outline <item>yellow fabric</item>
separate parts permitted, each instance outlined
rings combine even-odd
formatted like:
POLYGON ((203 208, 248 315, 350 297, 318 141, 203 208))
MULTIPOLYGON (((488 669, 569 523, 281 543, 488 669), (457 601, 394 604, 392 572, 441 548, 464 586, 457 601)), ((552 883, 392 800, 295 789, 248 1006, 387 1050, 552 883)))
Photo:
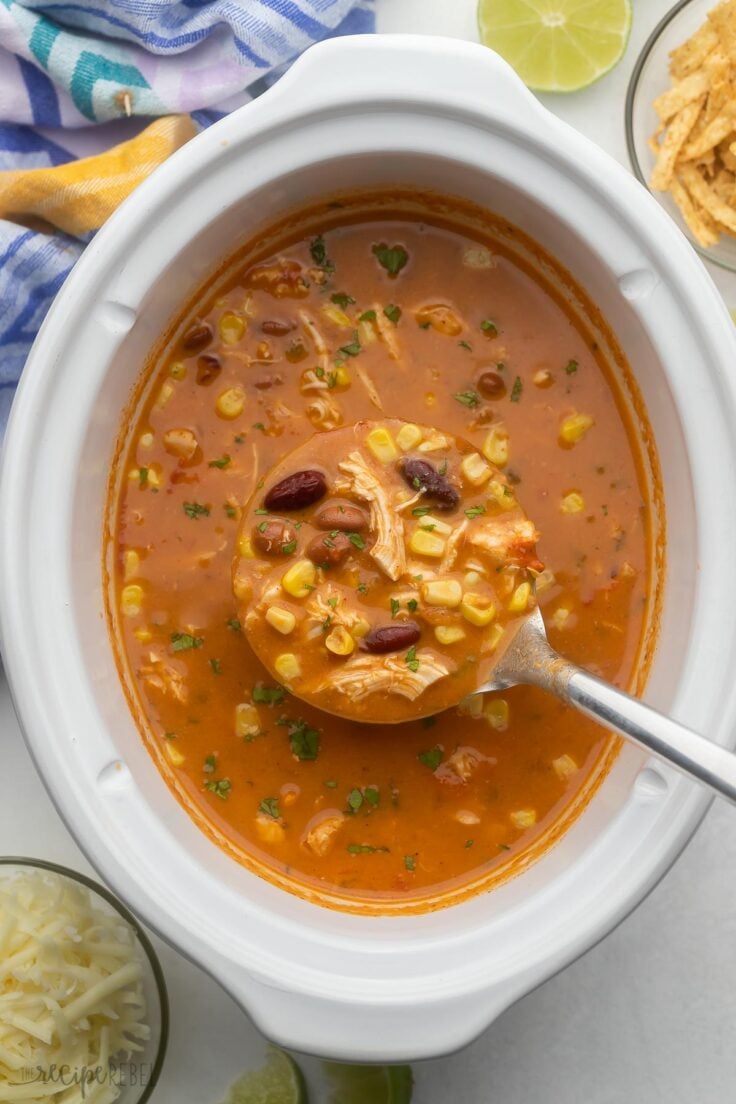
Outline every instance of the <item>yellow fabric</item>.
POLYGON ((115 209, 141 181, 196 133, 196 128, 187 114, 159 118, 135 137, 100 154, 54 167, 29 170, 0 172, 0 218, 23 221, 36 217, 71 235, 80 237, 98 229, 115 209))

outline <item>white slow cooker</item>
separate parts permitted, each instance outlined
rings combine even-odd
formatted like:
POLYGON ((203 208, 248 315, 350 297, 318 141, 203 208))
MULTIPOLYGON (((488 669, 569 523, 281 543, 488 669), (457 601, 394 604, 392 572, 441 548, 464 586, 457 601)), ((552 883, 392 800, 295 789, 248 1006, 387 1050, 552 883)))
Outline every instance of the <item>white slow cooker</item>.
POLYGON ((146 752, 121 691, 103 614, 101 551, 105 490, 120 418, 142 363, 166 323, 216 262, 267 220, 321 193, 374 183, 415 184, 469 198, 519 224, 570 270, 602 309, 634 368, 658 443, 668 518, 667 571, 660 636, 645 699, 722 744, 733 744, 736 708, 736 595, 732 569, 736 540, 736 342, 726 309, 694 252, 652 198, 613 159, 544 110, 498 57, 479 46, 422 36, 336 39, 312 48, 273 89, 193 140, 141 185, 92 242, 57 298, 31 353, 11 416, 0 479, 0 595, 3 656, 19 715, 38 769, 68 826, 100 874, 151 927, 221 982, 269 1037, 289 1047, 342 1059, 396 1061, 440 1054, 468 1043, 510 1004, 598 941, 644 897, 684 846, 708 806, 704 791, 628 746, 572 829, 533 866, 492 892, 433 913, 380 918, 331 911, 280 890, 225 856, 190 820, 172 795, 146 752))

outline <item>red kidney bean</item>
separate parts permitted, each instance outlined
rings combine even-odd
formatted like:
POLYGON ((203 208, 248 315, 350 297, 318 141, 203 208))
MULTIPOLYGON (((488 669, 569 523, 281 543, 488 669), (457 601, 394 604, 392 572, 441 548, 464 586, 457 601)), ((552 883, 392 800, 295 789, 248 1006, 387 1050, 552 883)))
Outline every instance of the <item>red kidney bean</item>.
POLYGON ((499 398, 506 394, 506 385, 503 379, 498 373, 491 371, 486 371, 478 378, 477 385, 478 389, 483 396, 487 398, 499 398))
POLYGON ((204 354, 199 356, 197 360, 196 381, 198 385, 208 386, 215 380, 222 370, 221 362, 217 356, 210 354, 204 354))
POLYGON ((381 626, 370 630, 360 642, 361 650, 374 654, 384 654, 407 649, 419 641, 421 634, 420 628, 413 620, 381 626))
POLYGON ((399 470, 408 485, 415 490, 421 490, 427 498, 432 500, 439 510, 451 510, 456 508, 460 499, 459 491, 427 461, 414 458, 403 458, 399 463, 399 470))
POLYGON ((284 336, 291 332, 295 327, 294 322, 274 319, 269 320, 265 320, 260 324, 260 328, 263 333, 272 336, 284 336))
POLYGON ((358 506, 336 504, 323 507, 316 516, 315 523, 322 530, 338 530, 350 532, 360 532, 368 528, 368 517, 358 506))
POLYGON ((295 528, 289 523, 280 519, 269 519, 255 526, 252 535, 253 544, 260 551, 269 555, 287 555, 295 551, 297 536, 295 528))
POLYGON ((327 493, 327 486, 325 477, 323 473, 315 470, 302 470, 285 477, 270 489, 265 496, 264 503, 267 509, 275 511, 289 511, 303 509, 320 500, 327 493))
POLYGON ((340 564, 347 556, 353 548, 352 542, 345 533, 340 532, 333 535, 315 535, 306 547, 306 556, 318 565, 324 564, 331 567, 340 564))
POLYGON ((213 328, 207 323, 199 323, 192 326, 182 337, 182 346, 187 350, 193 352, 197 352, 205 348, 211 342, 213 335, 213 328))

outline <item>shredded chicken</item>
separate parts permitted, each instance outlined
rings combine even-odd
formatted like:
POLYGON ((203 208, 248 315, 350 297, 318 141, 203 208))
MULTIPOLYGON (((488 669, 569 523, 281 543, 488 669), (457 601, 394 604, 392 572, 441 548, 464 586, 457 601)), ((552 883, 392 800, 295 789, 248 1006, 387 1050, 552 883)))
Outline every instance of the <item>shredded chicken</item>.
POLYGON ((156 651, 151 651, 148 658, 149 662, 140 667, 139 674, 147 686, 157 690, 181 703, 187 703, 189 693, 188 684, 185 677, 178 669, 168 662, 156 651))
POLYGON ((394 581, 398 580, 406 571, 406 556, 403 521, 390 504, 388 495, 360 452, 355 451, 339 464, 339 470, 349 477, 348 488, 355 496, 368 503, 370 508, 370 527, 376 538, 370 550, 372 556, 385 573, 394 581))
POLYGON ((401 355, 396 335, 396 326, 386 317, 380 304, 374 304, 375 318, 375 323, 381 339, 386 346, 390 357, 394 360, 401 361, 401 355))
POLYGON ((365 618, 360 612, 352 608, 345 600, 343 593, 337 588, 328 585, 313 592, 306 606, 306 610, 309 616, 321 625, 329 618, 329 625, 334 626, 339 625, 344 627, 350 631, 360 624, 367 625, 365 618))
POLYGON ((482 763, 487 761, 487 757, 474 748, 467 746, 459 746, 441 765, 435 773, 442 780, 452 782, 465 782, 469 780, 478 766, 482 763))
POLYGON ((301 321, 314 346, 320 365, 325 373, 330 369, 329 352, 328 347, 321 332, 314 321, 308 313, 303 310, 299 310, 298 314, 301 321))
POLYGON ((306 407, 307 416, 314 426, 321 429, 330 430, 335 428, 342 423, 343 417, 338 405, 326 392, 313 397, 306 407))
POLYGON ((308 369, 303 374, 300 384, 300 391, 305 394, 311 391, 321 391, 328 390, 329 386, 323 372, 322 378, 318 377, 314 369, 308 369))
POLYGON ((394 693, 414 701, 430 686, 450 673, 454 668, 449 661, 439 658, 428 650, 416 652, 418 664, 416 672, 407 666, 405 654, 377 655, 361 655, 351 659, 339 669, 332 671, 327 679, 316 690, 336 689, 354 702, 376 693, 394 693))
POLYGON ((355 364, 355 370, 358 377, 365 388, 369 398, 372 403, 379 411, 384 412, 384 408, 380 397, 374 384, 372 379, 366 370, 359 364, 355 364))
POLYGON ((470 543, 480 548, 492 556, 497 563, 503 563, 518 558, 522 558, 532 550, 540 536, 532 521, 525 518, 507 518, 500 516, 488 520, 485 524, 474 529, 469 536, 470 543))
POLYGON ((336 834, 342 827, 346 818, 341 812, 329 811, 321 815, 313 825, 308 828, 302 840, 303 846, 320 857, 324 856, 332 845, 336 834))
POLYGON ((465 538, 465 536, 469 523, 467 519, 455 528, 446 541, 445 551, 440 565, 439 572, 440 576, 453 569, 457 556, 465 538))

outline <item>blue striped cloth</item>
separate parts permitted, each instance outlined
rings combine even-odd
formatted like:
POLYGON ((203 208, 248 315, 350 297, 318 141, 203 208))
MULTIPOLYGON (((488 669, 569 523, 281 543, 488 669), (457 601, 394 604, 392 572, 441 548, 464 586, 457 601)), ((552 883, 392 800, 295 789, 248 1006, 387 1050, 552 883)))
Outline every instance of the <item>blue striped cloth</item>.
MULTIPOLYGON (((61 0, 0 0, 0 197, 3 189, 2 171, 61 165, 84 153, 97 152, 138 132, 142 119, 186 112, 203 128, 269 87, 298 55, 312 43, 332 35, 371 32, 374 28, 373 0, 121 0, 67 3, 61 0), (79 129, 97 127, 90 135, 79 129)), ((87 243, 59 232, 49 233, 0 219, 0 437, 4 429, 12 396, 32 342, 50 303, 87 243)))

